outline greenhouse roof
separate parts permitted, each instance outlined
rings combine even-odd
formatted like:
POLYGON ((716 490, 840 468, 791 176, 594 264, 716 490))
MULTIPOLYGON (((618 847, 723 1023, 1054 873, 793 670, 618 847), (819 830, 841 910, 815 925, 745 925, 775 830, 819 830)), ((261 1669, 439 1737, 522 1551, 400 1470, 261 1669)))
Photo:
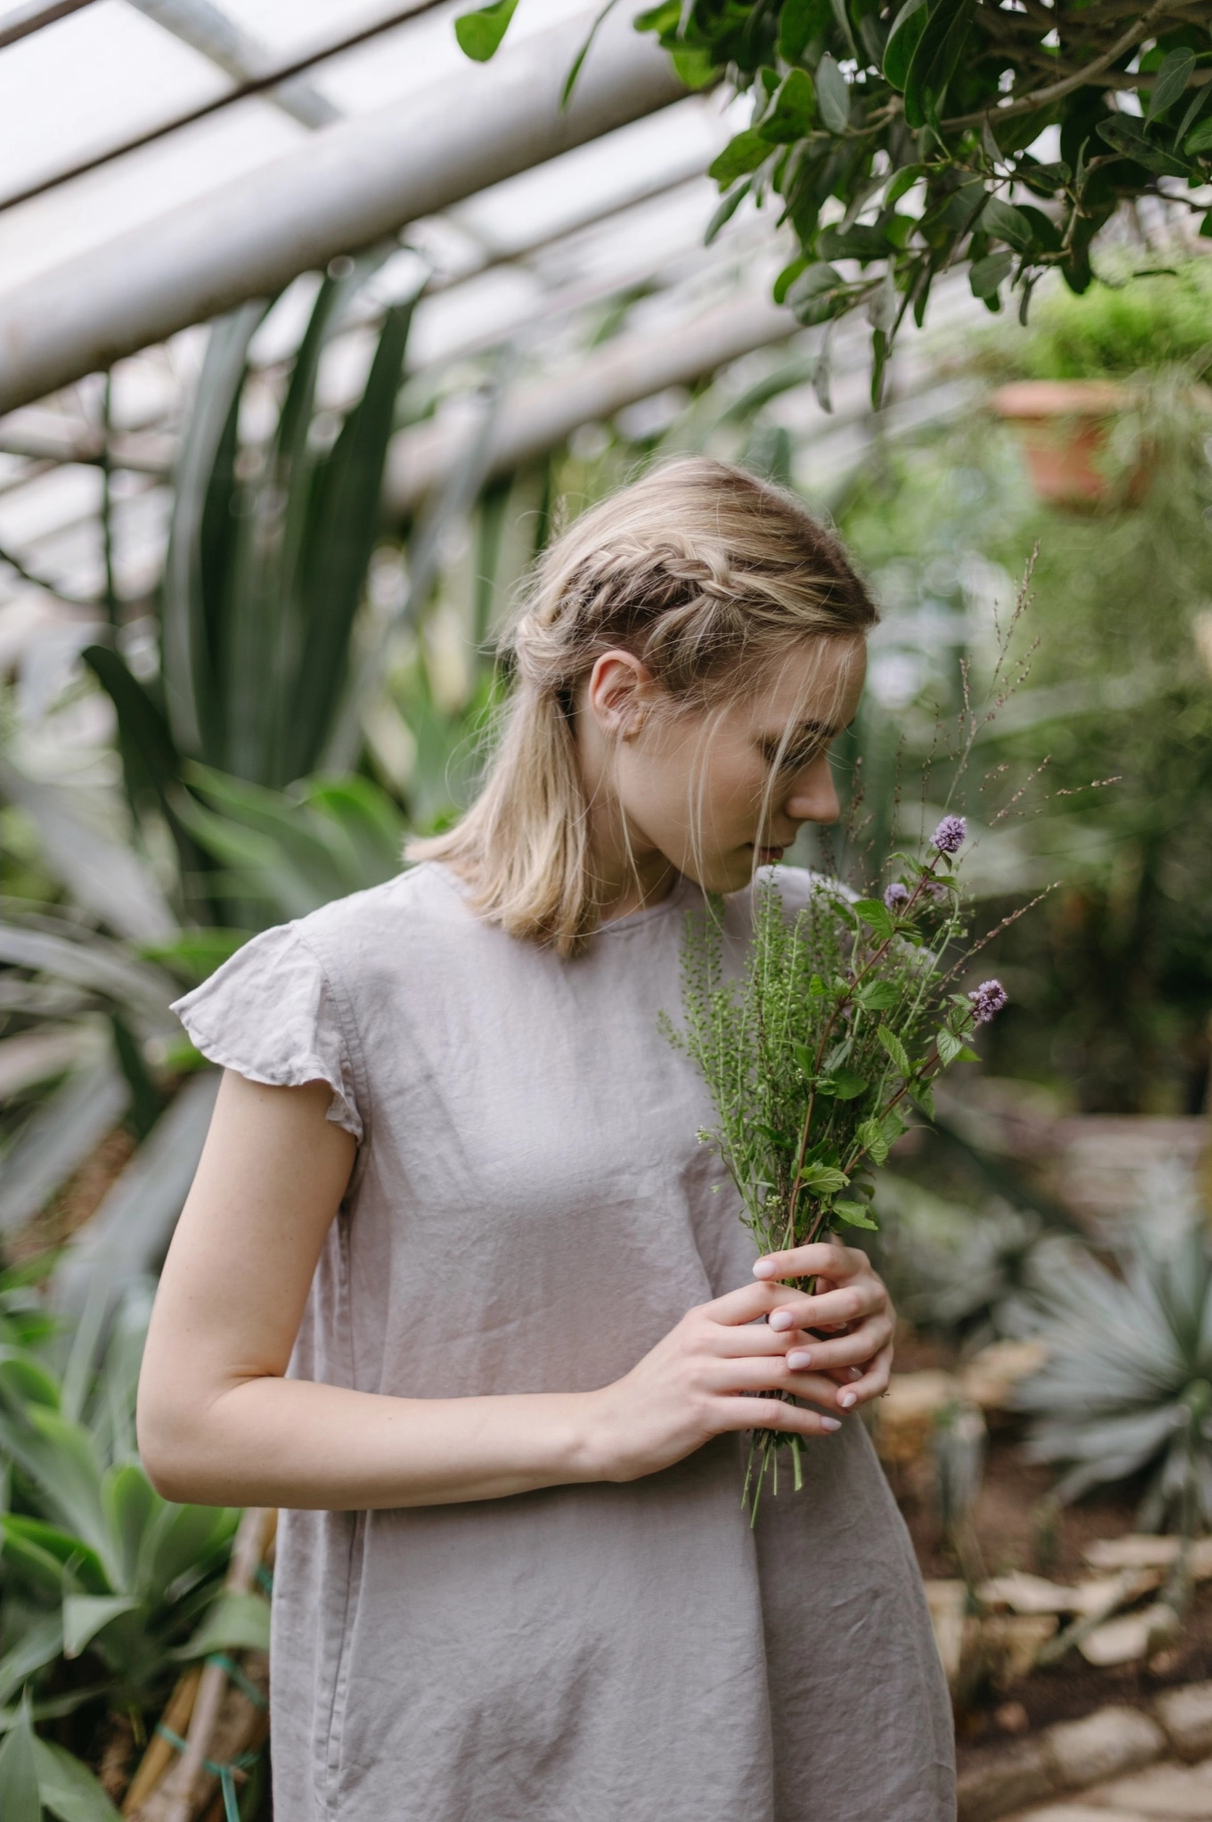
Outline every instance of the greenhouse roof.
MULTIPOLYGON (((499 59, 471 65, 457 47, 451 22, 467 0, 392 5, 386 0, 59 0, 59 5, 0 3, 0 410, 0 508, 0 578, 0 606, 60 610, 87 616, 103 571, 98 505, 108 470, 117 586, 127 601, 148 596, 158 574, 178 427, 199 366, 206 318, 240 301, 285 290, 254 341, 254 360, 270 370, 292 351, 322 267, 372 241, 396 245, 360 296, 322 378, 328 403, 340 410, 361 383, 379 312, 424 285, 409 345, 409 373, 441 398, 435 415, 398 437, 388 466, 388 498, 405 513, 442 480, 496 398, 484 474, 530 459, 582 426, 628 414, 629 435, 660 419, 698 378, 725 369, 741 391, 789 356, 801 369, 774 408, 798 433, 815 428, 827 467, 867 437, 865 323, 843 326, 834 340, 834 417, 827 418, 811 383, 822 336, 770 303, 770 281, 789 252, 767 218, 741 212, 709 247, 704 236, 718 197, 705 168, 748 111, 745 104, 680 91, 663 54, 616 14, 596 39, 566 114, 557 105, 562 80, 595 15, 579 0, 524 0, 499 59)), ((907 337, 892 384, 912 418, 920 357, 907 337)), ((976 308, 962 284, 940 295, 932 322, 976 308)), ((963 392, 932 393, 931 411, 956 409, 963 392)))

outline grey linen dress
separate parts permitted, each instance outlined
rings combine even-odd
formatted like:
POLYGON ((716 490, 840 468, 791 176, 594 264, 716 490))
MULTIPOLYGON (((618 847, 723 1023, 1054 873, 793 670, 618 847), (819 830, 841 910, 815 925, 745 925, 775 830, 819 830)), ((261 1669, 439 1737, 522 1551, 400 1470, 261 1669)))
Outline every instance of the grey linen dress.
MULTIPOLYGON (((804 1490, 764 1498, 754 1532, 741 1508, 743 1440, 722 1437, 673 1468, 632 1483, 567 1486, 494 1501, 415 1509, 283 1514, 273 1603, 272 1740, 275 1810, 280 1822, 942 1822, 955 1815, 950 1709, 910 1543, 860 1420, 850 1418, 837 1435, 807 1444, 804 1490)), ((288 1086, 322 1078, 334 1091, 328 1116, 360 1140, 351 1187, 323 1251, 290 1371, 297 1377, 414 1398, 593 1389, 620 1377, 692 1306, 750 1281, 754 1249, 718 1160, 695 1136, 712 1115, 700 1078, 658 1031, 658 1011, 678 1012, 682 917, 699 893, 685 880, 662 904, 604 926, 586 955, 567 962, 479 922, 450 871, 432 862, 256 938, 175 1009, 205 1055, 255 1081, 288 1086)), ((728 900, 729 943, 748 936, 749 893, 728 900)), ((803 902, 810 876, 785 867, 777 875, 788 906, 803 902)))

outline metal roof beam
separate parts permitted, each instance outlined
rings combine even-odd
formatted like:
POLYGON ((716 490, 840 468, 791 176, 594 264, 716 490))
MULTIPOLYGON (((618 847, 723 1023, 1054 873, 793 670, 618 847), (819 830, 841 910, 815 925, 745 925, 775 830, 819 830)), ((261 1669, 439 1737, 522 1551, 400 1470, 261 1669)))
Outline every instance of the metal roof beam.
MULTIPOLYGON (((193 48, 240 84, 270 72, 274 59, 268 48, 232 20, 211 0, 127 0, 133 6, 161 28, 193 48)), ((296 77, 269 90, 266 97, 297 122, 314 131, 341 118, 341 111, 304 77, 296 77)))
MULTIPOLYGON (((589 353, 573 371, 531 382, 505 394, 493 424, 485 478, 508 473, 560 446, 579 425, 608 420, 624 407, 674 386, 693 383, 752 350, 788 339, 801 328, 789 311, 761 296, 753 295, 714 307, 696 319, 661 330, 629 332, 589 353)), ((385 504, 397 515, 408 516, 448 478, 478 428, 465 419, 439 418, 399 434, 390 446, 385 481, 385 504)))
POLYGON ((564 78, 585 36, 590 14, 520 43, 486 66, 476 65, 411 101, 324 128, 293 153, 39 275, 0 299, 0 412, 9 411, 246 300, 272 296, 295 277, 532 166, 667 105, 685 94, 661 48, 632 30, 630 15, 605 22, 565 113, 559 107, 564 78))

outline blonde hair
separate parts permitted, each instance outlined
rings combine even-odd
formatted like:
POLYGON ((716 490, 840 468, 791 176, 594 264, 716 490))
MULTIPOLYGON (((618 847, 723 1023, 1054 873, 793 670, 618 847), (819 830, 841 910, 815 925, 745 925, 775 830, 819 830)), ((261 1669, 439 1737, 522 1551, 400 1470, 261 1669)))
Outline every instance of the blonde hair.
POLYGON ((748 473, 711 459, 693 457, 658 467, 577 518, 543 554, 504 643, 515 670, 514 686, 483 789, 461 821, 447 833, 409 843, 407 858, 445 861, 471 888, 470 902, 480 915, 511 933, 569 955, 581 948, 599 921, 590 863, 588 806, 576 745, 574 717, 578 689, 603 651, 622 648, 639 657, 676 707, 703 707, 747 688, 795 638, 861 636, 876 622, 876 610, 838 540, 786 493, 748 473))

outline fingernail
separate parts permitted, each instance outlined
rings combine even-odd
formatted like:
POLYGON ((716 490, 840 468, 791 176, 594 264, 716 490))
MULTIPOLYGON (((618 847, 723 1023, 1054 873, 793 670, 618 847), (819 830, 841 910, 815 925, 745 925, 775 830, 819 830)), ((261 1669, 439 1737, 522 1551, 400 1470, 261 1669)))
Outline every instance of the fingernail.
POLYGON ((839 1430, 841 1426, 840 1420, 824 1415, 821 1419, 822 1427, 826 1430, 831 1432, 839 1430))
POLYGON ((795 1319, 789 1310, 775 1310, 768 1319, 771 1328, 777 1331, 788 1331, 796 1326, 795 1319))
POLYGON ((759 1259, 753 1266, 753 1275, 760 1279, 768 1279, 774 1277, 776 1273, 776 1268, 773 1260, 759 1259))
POLYGON ((812 1355, 809 1351, 793 1350, 786 1357, 788 1366, 793 1370, 802 1370, 808 1368, 812 1361, 812 1355))
POLYGON ((849 1391, 845 1391, 840 1394, 838 1401, 840 1407, 848 1409, 856 1403, 856 1393, 849 1391))

